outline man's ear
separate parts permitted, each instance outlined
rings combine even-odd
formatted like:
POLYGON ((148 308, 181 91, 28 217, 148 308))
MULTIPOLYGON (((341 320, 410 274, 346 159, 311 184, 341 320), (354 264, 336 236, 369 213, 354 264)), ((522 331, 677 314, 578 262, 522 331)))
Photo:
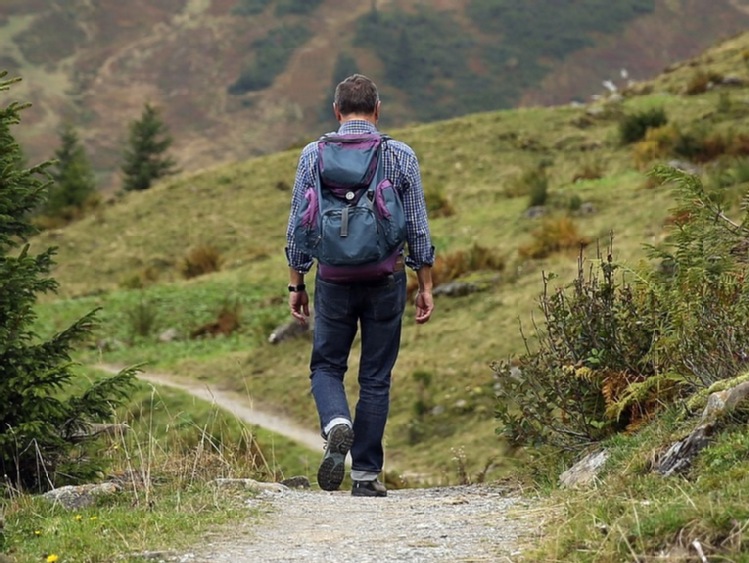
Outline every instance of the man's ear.
POLYGON ((379 100, 378 99, 374 113, 374 118, 375 122, 377 122, 379 118, 379 116, 381 105, 381 101, 379 100))
POLYGON ((334 101, 333 106, 333 110, 335 117, 338 122, 341 122, 342 118, 342 116, 340 112, 337 107, 336 103, 334 101))

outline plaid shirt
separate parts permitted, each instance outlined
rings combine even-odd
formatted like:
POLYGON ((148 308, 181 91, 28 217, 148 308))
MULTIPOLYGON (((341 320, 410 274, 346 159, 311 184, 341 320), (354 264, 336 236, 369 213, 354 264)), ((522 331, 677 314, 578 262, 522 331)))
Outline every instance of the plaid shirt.
MULTIPOLYGON (((432 245, 418 160, 412 149, 404 143, 393 140, 387 140, 383 154, 385 173, 401 195, 406 215, 408 254, 405 259, 406 265, 417 271, 424 265, 432 265, 434 261, 434 249, 432 245)), ((300 206, 303 202, 306 190, 313 187, 318 162, 317 140, 308 144, 303 150, 300 157, 293 189, 289 221, 286 236, 287 246, 285 250, 289 266, 300 273, 307 273, 311 268, 313 261, 311 257, 301 252, 297 247, 293 238, 293 220, 300 206)), ((378 132, 374 125, 364 120, 353 120, 345 123, 338 130, 337 134, 357 134, 378 132)))

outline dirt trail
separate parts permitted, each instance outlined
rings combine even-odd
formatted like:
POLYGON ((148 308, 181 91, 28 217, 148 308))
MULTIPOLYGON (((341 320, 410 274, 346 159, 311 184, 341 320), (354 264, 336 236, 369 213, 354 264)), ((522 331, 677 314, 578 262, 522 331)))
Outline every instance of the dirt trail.
MULTIPOLYGON (((295 490, 282 487, 267 490, 247 501, 248 506, 258 509, 264 517, 238 523, 230 529, 218 531, 207 537, 187 553, 171 554, 164 561, 198 563, 271 562, 339 563, 490 562, 511 563, 518 560, 524 547, 531 544, 543 518, 534 500, 514 490, 488 484, 424 489, 390 490, 387 498, 355 498, 347 491, 327 492, 309 489, 295 490)), ((217 405, 250 424, 261 426, 319 451, 323 442, 317 431, 301 427, 290 421, 247 403, 246 397, 212 388, 208 384, 186 381, 164 373, 142 372, 137 377, 150 383, 175 388, 217 405)), ((122 366, 102 364, 96 368, 109 373, 117 373, 122 366)))
MULTIPOLYGON (((173 375, 150 372, 142 372, 137 375, 142 380, 157 385, 161 385, 181 390, 197 398, 213 403, 247 423, 261 427, 288 438, 313 450, 322 452, 323 441, 317 429, 304 428, 285 418, 281 417, 251 403, 249 404, 246 396, 226 391, 219 390, 205 383, 182 380, 173 375)), ((99 364, 96 368, 112 374, 117 373, 123 367, 107 364, 99 364)))

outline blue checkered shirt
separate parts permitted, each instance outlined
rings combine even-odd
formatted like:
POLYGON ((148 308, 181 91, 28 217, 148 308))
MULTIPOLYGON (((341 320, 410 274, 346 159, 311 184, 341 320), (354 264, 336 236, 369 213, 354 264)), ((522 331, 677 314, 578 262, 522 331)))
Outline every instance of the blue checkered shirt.
MULTIPOLYGON (((408 253, 404 260, 411 269, 418 270, 424 265, 432 265, 434 261, 434 249, 432 245, 418 160, 412 149, 404 143, 393 140, 388 140, 383 154, 385 173, 401 195, 406 215, 408 253)), ((312 258, 299 250, 295 243, 293 235, 293 222, 299 208, 303 203, 306 190, 313 187, 318 162, 317 141, 309 143, 303 150, 299 160, 292 196, 290 215, 286 236, 287 245, 286 254, 289 266, 300 273, 308 273, 313 263, 312 258)), ((364 120, 353 120, 344 123, 338 130, 337 134, 353 134, 376 133, 377 129, 374 125, 364 120)))

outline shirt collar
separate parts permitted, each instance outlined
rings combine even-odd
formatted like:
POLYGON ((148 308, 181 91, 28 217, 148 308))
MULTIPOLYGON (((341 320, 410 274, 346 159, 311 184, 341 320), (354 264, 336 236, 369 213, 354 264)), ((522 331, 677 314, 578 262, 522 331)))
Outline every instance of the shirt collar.
POLYGON ((375 125, 365 120, 354 119, 346 122, 341 125, 338 131, 338 134, 351 134, 372 133, 376 133, 377 129, 375 125))

